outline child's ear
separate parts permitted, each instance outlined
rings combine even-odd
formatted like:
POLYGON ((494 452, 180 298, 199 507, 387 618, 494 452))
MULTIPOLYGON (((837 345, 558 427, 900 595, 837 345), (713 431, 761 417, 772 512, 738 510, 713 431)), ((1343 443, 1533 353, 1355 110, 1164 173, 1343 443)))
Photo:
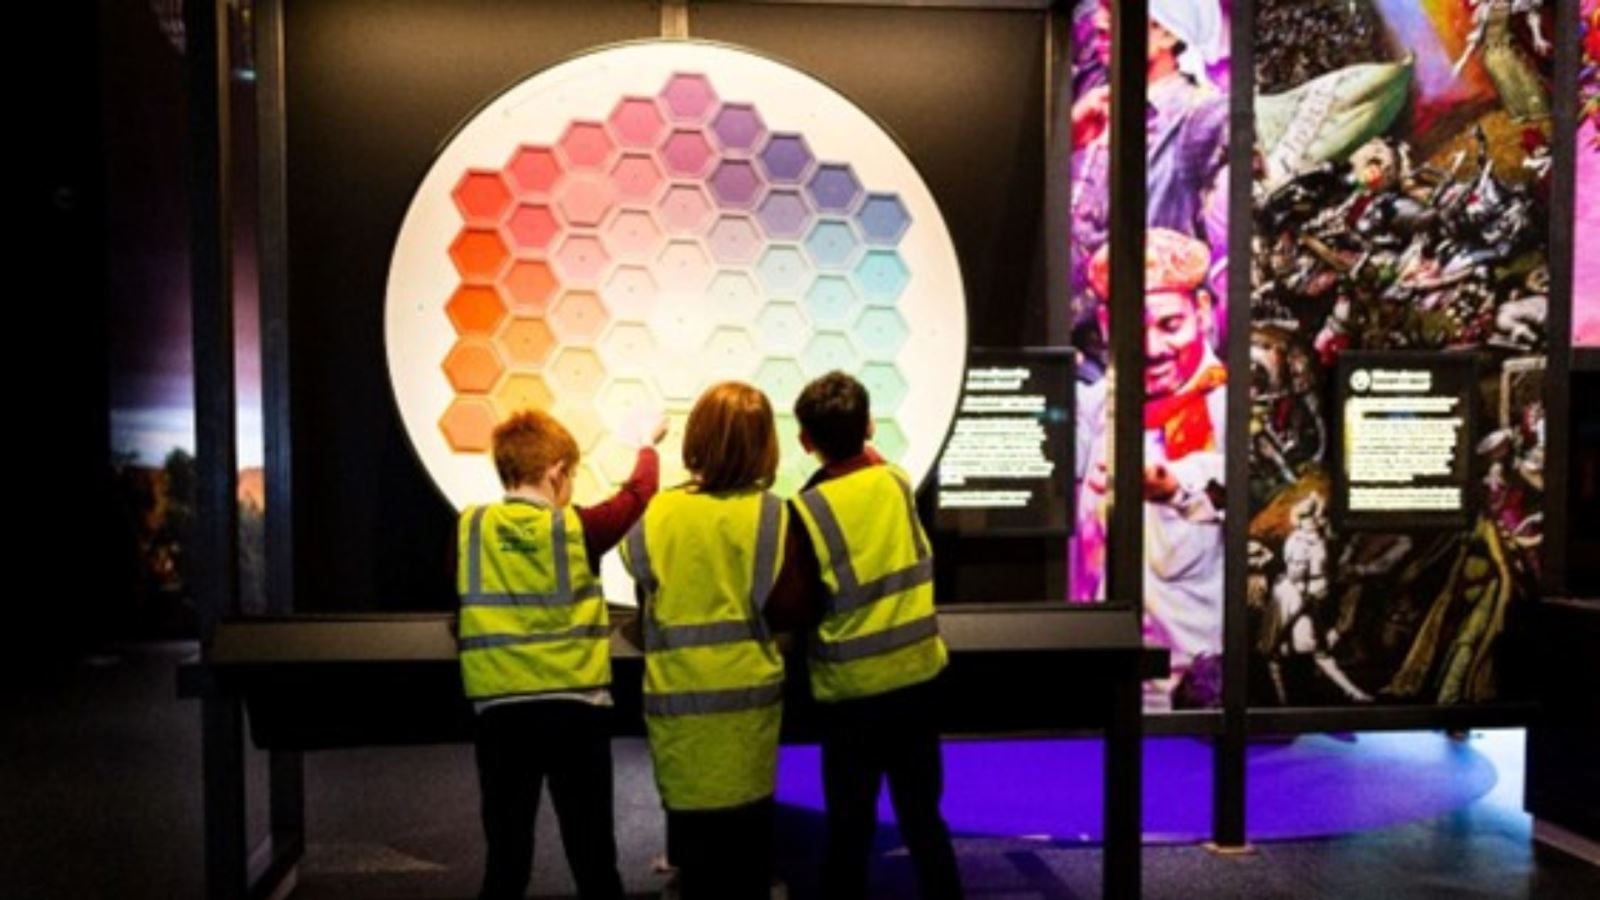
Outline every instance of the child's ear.
POLYGON ((799 440, 802 447, 807 454, 811 454, 816 452, 815 446, 809 433, 803 428, 799 431, 799 440))

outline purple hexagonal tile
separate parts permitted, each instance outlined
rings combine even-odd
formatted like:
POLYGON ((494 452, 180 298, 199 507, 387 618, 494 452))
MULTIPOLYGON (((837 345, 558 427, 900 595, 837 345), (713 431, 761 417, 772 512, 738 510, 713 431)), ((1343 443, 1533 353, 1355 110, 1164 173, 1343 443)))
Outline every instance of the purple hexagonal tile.
POLYGON ((771 238, 783 240, 793 240, 803 237, 810 228, 814 215, 802 193, 796 189, 775 188, 768 192, 757 207, 756 215, 766 235, 771 238))
POLYGON ((722 208, 747 210, 755 207, 765 186, 756 168, 751 162, 743 160, 724 160, 716 168, 709 180, 709 188, 722 208))
POLYGON ((758 156, 761 167, 770 182, 774 184, 801 184, 811 171, 815 162, 815 158, 803 137, 799 134, 778 132, 772 135, 758 156))
POLYGON ((807 191, 816 208, 821 212, 838 213, 850 213, 863 197, 863 187, 849 164, 828 163, 820 166, 808 182, 807 191))
POLYGON ((711 123, 711 131, 721 149, 726 153, 745 154, 754 152, 760 145, 766 134, 766 126, 753 104, 739 103, 728 103, 723 105, 711 123))

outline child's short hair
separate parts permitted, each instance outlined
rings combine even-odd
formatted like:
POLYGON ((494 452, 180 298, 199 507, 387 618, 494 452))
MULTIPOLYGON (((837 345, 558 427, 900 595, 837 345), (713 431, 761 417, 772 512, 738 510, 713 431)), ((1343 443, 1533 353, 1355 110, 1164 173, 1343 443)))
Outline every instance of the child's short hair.
POLYGON ((829 461, 845 460, 862 453, 868 433, 870 416, 870 399, 864 386, 855 378, 840 371, 832 371, 810 382, 802 391, 796 401, 794 410, 799 424, 815 448, 829 461))
POLYGON ((571 433, 554 417, 543 411, 530 409, 515 414, 498 426, 493 433, 492 448, 495 465, 503 486, 508 489, 540 483, 549 468, 559 462, 566 461, 569 472, 577 466, 579 459, 579 448, 571 433))
POLYGON ((773 415, 767 396, 758 389, 745 383, 728 381, 713 386, 703 393, 691 411, 685 429, 683 447, 683 461, 686 468, 696 476, 700 489, 707 492, 719 492, 769 488, 775 480, 779 451, 773 415))

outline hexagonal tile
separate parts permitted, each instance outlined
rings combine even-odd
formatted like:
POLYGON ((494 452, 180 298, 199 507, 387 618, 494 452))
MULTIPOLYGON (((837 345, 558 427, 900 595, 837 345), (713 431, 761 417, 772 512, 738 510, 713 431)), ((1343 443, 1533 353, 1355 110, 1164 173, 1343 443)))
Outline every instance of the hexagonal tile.
POLYGON ((766 133, 765 123, 754 106, 746 103, 725 103, 720 109, 712 121, 710 131, 724 153, 745 154, 754 152, 760 145, 766 133))
POLYGON ((713 322, 698 306, 697 297, 670 294, 663 297, 648 324, 659 349, 651 375, 664 397, 674 400, 691 400, 696 396, 701 381, 696 356, 713 329, 713 322))
POLYGON ((655 199, 666 182, 666 177, 652 156, 640 154, 624 154, 610 173, 620 203, 648 204, 655 199))
POLYGON ((854 217, 867 244, 873 246, 893 247, 898 243, 910 226, 911 220, 909 213, 897 193, 870 193, 854 217))
POLYGON ((507 221, 507 231, 511 237, 513 249, 519 253, 541 254, 547 251, 550 244, 562 227, 548 206, 543 204, 524 204, 518 206, 507 221))
POLYGON ((597 237, 585 234, 578 234, 567 237, 553 255, 552 260, 564 283, 594 286, 599 284, 611 260, 601 241, 597 237))
POLYGON ((713 269, 712 263, 698 241, 690 240, 673 240, 666 245, 658 258, 654 271, 662 288, 671 291, 695 292, 701 290, 710 279, 713 269))
POLYGON ((647 268, 636 266, 619 266, 614 271, 601 290, 603 300, 615 319, 639 322, 646 321, 655 308, 658 286, 647 268))
POLYGON ((723 327, 715 330, 708 339, 703 350, 702 362, 707 372, 717 379, 747 379, 762 359, 761 351, 757 349, 749 332, 745 328, 723 327))
POLYGON ((711 281, 706 291, 711 311, 717 321, 725 323, 743 323, 751 321, 755 317, 762 305, 762 296, 760 288, 750 276, 742 271, 723 270, 717 273, 711 281))
POLYGON ((710 222, 714 214, 714 208, 710 200, 700 188, 690 185, 672 185, 662 197, 659 206, 659 219, 671 235, 676 236, 699 234, 710 222))
POLYGON ((909 391, 909 386, 897 367, 886 363, 868 363, 855 375, 868 392, 870 400, 870 409, 874 415, 886 417, 891 416, 897 411, 909 391))
POLYGON ((843 329, 854 319, 861 305, 858 297, 845 277, 830 275, 819 275, 807 291, 804 300, 804 307, 810 321, 819 328, 843 329))
POLYGON ((887 250, 873 250, 867 252, 854 270, 854 281, 869 304, 893 304, 900 298, 912 275, 896 251, 887 250))
POLYGON ((674 131, 666 140, 658 152, 658 156, 665 170, 673 177, 695 179, 703 177, 711 168, 716 159, 716 152, 702 132, 698 130, 680 129, 674 131))
POLYGON ((749 210, 754 208, 759 201, 765 185, 754 164, 746 160, 731 159, 720 162, 709 179, 709 187, 718 204, 725 209, 749 210))
POLYGON ((453 388, 460 393, 486 393, 492 388, 504 370, 504 366, 490 341, 481 337, 466 337, 457 341, 444 361, 442 367, 453 388))
POLYGON ((821 212, 849 214, 863 198, 863 187, 849 164, 830 164, 820 165, 807 183, 807 192, 815 208, 821 212))
MULTIPOLYGON (((633 378, 613 378, 601 391, 596 400, 599 412, 613 432, 636 420, 641 412, 651 410, 659 411, 662 405, 658 394, 645 379, 633 378)), ((624 472, 620 480, 625 480, 628 472, 624 472)), ((628 464, 631 470, 632 459, 628 464)))
POLYGON ((569 395, 590 396, 598 392, 607 377, 604 367, 596 352, 588 349, 567 347, 560 349, 546 370, 553 386, 565 397, 569 395))
POLYGON ((815 335, 802 353, 800 361, 808 377, 815 378, 832 371, 854 372, 859 364, 859 356, 847 336, 838 332, 820 332, 815 335))
POLYGON ((534 368, 542 366, 550 356, 557 343, 555 336, 543 318, 519 316, 511 319, 496 341, 512 364, 534 368))
MULTIPOLYGON (((669 404, 687 407, 693 403, 701 393, 705 385, 705 381, 695 367, 681 364, 679 360, 671 358, 668 351, 663 350, 664 365, 656 369, 652 374, 652 382, 669 404)), ((678 440, 679 451, 681 455, 681 431, 678 440)))
POLYGON ((806 238, 804 246, 812 262, 818 269, 838 271, 848 269, 855 261, 861 245, 851 226, 846 221, 827 219, 817 223, 806 238))
POLYGON ((506 377, 494 394, 495 405, 502 421, 519 412, 532 409, 536 410, 549 411, 554 404, 553 394, 543 378, 539 375, 519 373, 506 377))
POLYGON ((548 264, 540 261, 518 261, 513 265, 501 285, 518 312, 537 315, 542 314, 559 285, 555 275, 548 264))
POLYGON ((758 155, 760 166, 768 181, 776 185, 797 185, 803 182, 810 173, 815 163, 815 158, 805 140, 799 133, 774 133, 758 155))
POLYGON ((598 295, 589 291, 568 291, 561 296, 551 310, 549 317, 550 324, 558 336, 566 343, 591 343, 599 337, 608 323, 608 315, 598 295))
POLYGON ((446 305, 446 313, 459 335, 490 335, 496 330, 506 314, 506 307, 499 294, 492 288, 479 286, 463 285, 456 290, 446 305))
POLYGON ((689 73, 677 73, 670 78, 659 95, 672 121, 702 123, 712 118, 717 106, 718 98, 708 79, 704 75, 689 73))
POLYGON ((809 380, 806 374, 795 360, 786 358, 768 357, 759 364, 752 382, 766 393, 774 410, 791 410, 795 400, 809 380))
POLYGON ((453 198, 464 220, 470 224, 488 226, 496 225, 504 218, 512 203, 511 192, 498 171, 486 170, 470 170, 458 183, 453 192, 453 198))
POLYGON ((641 263, 650 261, 660 249, 666 237, 649 212, 642 210, 620 210, 603 229, 606 248, 620 260, 641 263))
POLYGON ((512 186, 521 197, 539 198, 548 196, 562 176, 562 167, 554 152, 549 147, 523 146, 516 151, 506 167, 506 174, 512 186))
POLYGON ((707 234, 707 243, 714 258, 721 264, 747 264, 754 261, 764 246, 764 239, 749 217, 735 214, 723 214, 707 234))
POLYGON ((652 97, 624 97, 613 109, 607 121, 611 131, 618 144, 624 147, 639 149, 651 149, 660 141, 666 130, 666 121, 652 97))
POLYGON ((631 322, 618 322, 607 332, 598 345, 598 350, 606 367, 613 375, 622 376, 646 374, 654 367, 658 351, 658 346, 654 336, 647 325, 631 322))
POLYGON ((770 245, 757 264, 757 274, 769 296, 777 298, 797 298, 808 285, 812 272, 809 263, 797 248, 785 245, 770 245))
POLYGON ((497 230, 487 229, 463 229, 449 248, 450 255, 463 280, 474 283, 489 283, 495 280, 510 259, 510 253, 497 230))
POLYGON ((574 225, 591 227, 600 225, 616 201, 616 188, 608 176, 590 173, 580 173, 564 179, 557 192, 557 205, 567 222, 574 225))
POLYGON ((889 419, 875 419, 875 430, 872 445, 888 461, 899 464, 904 459, 909 447, 909 440, 895 420, 889 419))
POLYGON ((809 340, 811 333, 810 325, 798 306, 789 303, 769 302, 763 306, 757 316, 755 324, 761 347, 768 353, 775 355, 797 355, 809 340))
POLYGON ((766 235, 771 238, 783 240, 799 239, 807 233, 814 218, 808 203, 800 192, 794 189, 772 189, 765 195, 756 210, 756 217, 766 235))
POLYGON ((578 445, 581 455, 586 455, 593 451, 606 434, 607 426, 590 401, 585 400, 567 401, 558 401, 552 413, 569 431, 578 445))
POLYGON ((851 333, 858 346, 866 357, 875 361, 886 361, 894 359, 909 338, 909 327, 897 309, 879 307, 866 309, 857 321, 851 333))
POLYGON ((589 121, 575 121, 569 125, 557 144, 557 148, 571 170, 603 171, 609 167, 617 148, 602 123, 589 121))
POLYGON ((451 449, 460 453, 487 451, 490 446, 493 432, 498 420, 495 408, 486 398, 477 397, 455 398, 439 421, 439 427, 451 449))

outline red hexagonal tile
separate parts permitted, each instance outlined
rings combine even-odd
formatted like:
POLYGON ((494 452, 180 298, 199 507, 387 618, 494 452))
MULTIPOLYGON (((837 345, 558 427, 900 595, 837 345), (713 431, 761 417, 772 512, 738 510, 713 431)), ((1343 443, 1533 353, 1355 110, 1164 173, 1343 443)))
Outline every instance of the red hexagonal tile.
POLYGON ((512 202, 511 192, 497 171, 470 170, 458 183, 453 193, 454 200, 463 217, 469 224, 491 226, 498 224, 504 217, 512 202))
POLYGON ((517 207, 507 222, 507 230, 512 239, 513 248, 516 252, 541 254, 545 252, 562 227, 549 207, 542 204, 524 204, 517 207))
POLYGON ((506 167, 506 175, 513 188, 524 198, 548 197, 562 176, 563 169, 554 152, 547 147, 523 146, 515 153, 506 167))
POLYGON ((556 146, 570 169, 577 170, 603 171, 608 167, 617 147, 601 123, 580 121, 570 124, 556 146))
POLYGON ((463 280, 474 283, 489 283, 494 281, 510 258, 510 253, 496 230, 468 228, 460 232, 450 248, 450 255, 463 280))

